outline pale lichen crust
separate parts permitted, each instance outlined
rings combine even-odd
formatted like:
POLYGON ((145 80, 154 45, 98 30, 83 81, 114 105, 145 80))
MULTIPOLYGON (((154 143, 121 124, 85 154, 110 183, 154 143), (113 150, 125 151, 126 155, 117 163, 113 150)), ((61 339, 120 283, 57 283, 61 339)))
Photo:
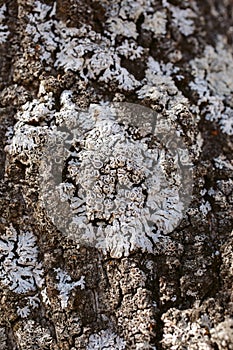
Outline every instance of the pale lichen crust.
POLYGON ((59 124, 47 140, 40 170, 41 177, 40 200, 48 216, 52 221, 64 234, 80 243, 94 246, 110 253, 112 257, 121 257, 138 248, 152 253, 154 248, 163 236, 168 234, 179 224, 191 199, 192 185, 192 165, 187 149, 176 131, 169 122, 150 109, 139 105, 123 103, 96 105, 91 105, 88 111, 79 111, 72 101, 72 91, 65 91, 61 97, 63 105, 60 111, 56 116, 59 124))
POLYGON ((25 293, 36 290, 37 288, 42 286, 44 282, 42 264, 38 262, 38 249, 36 245, 36 238, 31 231, 23 231, 18 233, 16 229, 11 225, 6 231, 5 235, 2 235, 0 239, 0 258, 1 262, 0 269, 0 282, 11 289, 13 291, 17 293, 25 293))
POLYGON ((126 347, 126 342, 116 334, 112 332, 110 331, 112 330, 103 330, 98 333, 94 334, 92 334, 89 338, 89 342, 87 348, 87 350, 92 350, 97 349, 95 350, 107 349, 124 350, 126 347))
POLYGON ((8 27, 6 23, 7 22, 6 13, 7 9, 6 4, 2 4, 4 5, 0 6, 0 46, 6 42, 10 33, 8 29, 8 27))

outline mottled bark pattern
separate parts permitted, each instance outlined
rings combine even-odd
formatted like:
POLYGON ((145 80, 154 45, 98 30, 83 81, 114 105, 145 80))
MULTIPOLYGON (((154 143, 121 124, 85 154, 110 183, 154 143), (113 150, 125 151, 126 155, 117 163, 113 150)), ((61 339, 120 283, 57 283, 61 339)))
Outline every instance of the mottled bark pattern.
POLYGON ((233 233, 232 229, 233 181, 232 141, 233 129, 233 0, 172 0, 100 1, 0 0, 0 241, 0 350, 30 350, 34 349, 69 350, 99 349, 216 350, 233 349, 233 233), (186 214, 178 227, 154 247, 154 253, 143 252, 139 249, 117 259, 93 247, 77 246, 77 242, 64 236, 45 215, 38 203, 39 185, 36 178, 42 150, 44 127, 53 122, 54 114, 62 111, 61 94, 67 89, 73 93, 72 101, 80 108, 86 108, 92 103, 108 101, 137 103, 151 108, 165 116, 182 135, 192 158, 194 174, 193 198, 186 214), (19 145, 32 125, 36 131, 36 148, 29 152, 19 145), (50 114, 31 107, 34 102, 45 106, 50 96, 53 100, 50 114), (28 101, 30 112, 27 118, 25 106, 28 101))

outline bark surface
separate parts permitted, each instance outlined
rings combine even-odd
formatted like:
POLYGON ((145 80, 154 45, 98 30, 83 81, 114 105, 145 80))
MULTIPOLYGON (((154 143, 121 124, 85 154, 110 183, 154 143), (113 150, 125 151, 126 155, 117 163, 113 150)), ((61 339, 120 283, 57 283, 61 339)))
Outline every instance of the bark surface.
MULTIPOLYGON (((90 350, 94 349, 221 350, 233 349, 233 209, 233 145, 233 4, 232 0, 138 0, 68 1, 0 0, 0 350, 65 349, 90 350), (129 246, 121 256, 112 249, 103 250, 76 240, 64 234, 46 214, 40 203, 40 169, 47 135, 54 136, 54 128, 67 118, 72 121, 78 109, 88 109, 90 105, 99 106, 107 102, 125 102, 148 107, 160 115, 177 130, 188 150, 193 164, 193 190, 191 203, 178 226, 168 233, 162 234, 147 247, 140 243, 138 248, 129 246)), ((99 218, 95 211, 90 220, 95 227, 101 220, 108 226, 111 219, 99 218)), ((145 235, 136 225, 137 236, 145 235)), ((70 171, 67 163, 63 180, 70 171)), ((78 144, 71 150, 79 152, 78 144)), ((173 222, 174 214, 167 221, 173 222)))

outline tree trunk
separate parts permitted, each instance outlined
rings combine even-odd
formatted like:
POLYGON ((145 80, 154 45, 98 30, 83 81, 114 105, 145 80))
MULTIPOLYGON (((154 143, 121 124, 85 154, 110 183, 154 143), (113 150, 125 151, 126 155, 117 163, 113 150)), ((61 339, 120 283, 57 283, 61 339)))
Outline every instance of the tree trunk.
POLYGON ((0 2, 0 163, 0 286, 0 350, 61 349, 101 349, 214 350, 233 349, 233 233, 232 229, 233 179, 232 141, 233 129, 233 0, 147 0, 59 1, 8 0, 0 2))

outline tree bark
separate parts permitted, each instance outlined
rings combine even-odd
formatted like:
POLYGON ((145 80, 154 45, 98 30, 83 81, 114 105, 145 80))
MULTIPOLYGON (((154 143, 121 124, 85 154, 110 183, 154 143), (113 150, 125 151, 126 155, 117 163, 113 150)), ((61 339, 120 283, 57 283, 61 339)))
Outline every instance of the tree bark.
MULTIPOLYGON (((10 0, 0 2, 0 210, 0 350, 61 349, 157 349, 220 350, 233 349, 233 233, 232 229, 233 179, 232 141, 233 129, 233 0, 184 0, 88 1, 10 0), (80 186, 86 189, 85 174, 91 172, 89 167, 82 167, 82 162, 94 148, 97 161, 102 155, 103 145, 120 133, 128 140, 125 157, 118 159, 114 152, 109 156, 114 185, 109 181, 105 187, 98 182, 102 197, 115 203, 119 193, 120 173, 131 185, 131 194, 137 188, 133 206, 137 214, 124 203, 106 213, 96 208, 97 198, 88 205, 91 195, 98 189, 93 181, 80 196, 80 186), (147 186, 139 165, 130 156, 146 145, 152 154, 158 145, 160 150, 158 163, 162 167, 151 170, 160 185, 156 198, 150 195, 151 187, 147 186), (143 135, 144 109, 164 121, 167 135, 143 135), (58 172, 61 155, 58 139, 63 131, 68 140, 76 126, 77 132, 62 169, 59 183, 52 184, 51 177, 58 172), (142 214, 150 199, 158 204, 148 233, 142 214), (183 151, 189 158, 189 170, 171 158, 180 143, 182 139, 183 151), (118 129, 109 135, 105 125, 113 125, 108 106, 119 106, 118 129), (123 235, 122 220, 128 209, 133 236, 123 235), (70 209, 83 232, 77 235, 69 232, 70 209), (106 235, 113 231, 110 241, 90 238, 91 232, 97 233, 100 227, 106 235), (162 141, 172 135, 177 137, 174 151, 165 147, 162 141), (183 171, 182 184, 177 185, 173 167, 176 163, 183 171), (57 199, 54 190, 60 183, 63 199, 57 199), (179 199, 178 203, 170 202, 176 195, 179 199), (161 159, 164 150, 164 164, 161 159)), ((103 164, 99 173, 107 181, 107 158, 103 158, 103 164)))

